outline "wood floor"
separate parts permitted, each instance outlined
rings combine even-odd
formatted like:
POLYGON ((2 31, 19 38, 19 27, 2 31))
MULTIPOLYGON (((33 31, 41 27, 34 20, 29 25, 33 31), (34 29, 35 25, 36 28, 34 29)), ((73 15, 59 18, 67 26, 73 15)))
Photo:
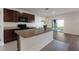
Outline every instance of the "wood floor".
POLYGON ((58 32, 54 32, 53 36, 54 38, 54 40, 42 49, 40 50, 43 51, 79 51, 79 36, 67 34, 62 33, 58 32))

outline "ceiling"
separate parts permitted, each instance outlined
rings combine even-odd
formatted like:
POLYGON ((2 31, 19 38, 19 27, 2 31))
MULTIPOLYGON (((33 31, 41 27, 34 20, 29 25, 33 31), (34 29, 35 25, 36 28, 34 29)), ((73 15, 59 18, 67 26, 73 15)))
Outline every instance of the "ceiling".
POLYGON ((54 15, 59 15, 70 12, 77 11, 79 10, 79 8, 19 8, 22 10, 32 12, 40 15, 41 16, 46 16, 44 17, 50 16, 54 16, 52 15, 56 16, 54 15))

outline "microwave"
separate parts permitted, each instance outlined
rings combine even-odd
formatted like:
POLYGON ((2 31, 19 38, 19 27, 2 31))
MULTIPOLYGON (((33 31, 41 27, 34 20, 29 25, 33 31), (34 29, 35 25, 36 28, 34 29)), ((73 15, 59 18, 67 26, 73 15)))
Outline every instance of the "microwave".
POLYGON ((28 18, 26 17, 19 17, 19 22, 28 22, 28 18))

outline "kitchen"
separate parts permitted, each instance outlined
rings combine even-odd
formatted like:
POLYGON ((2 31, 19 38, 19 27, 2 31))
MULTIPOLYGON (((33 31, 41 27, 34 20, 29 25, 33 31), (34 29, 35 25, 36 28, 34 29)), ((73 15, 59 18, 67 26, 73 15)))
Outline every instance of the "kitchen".
MULTIPOLYGON (((39 29, 36 30, 36 28, 40 28, 43 27, 44 24, 41 21, 46 19, 44 17, 40 17, 39 16, 32 13, 26 12, 25 11, 18 11, 17 7, 16 9, 13 8, 13 9, 11 8, 10 9, 9 8, 7 9, 7 8, 4 8, 4 44, 17 40, 18 43, 17 43, 17 50, 20 50, 20 45, 21 43, 19 44, 19 42, 18 42, 19 40, 18 39, 19 39, 19 37, 21 34, 19 34, 17 33, 19 31, 28 29, 29 30, 29 29, 35 29, 34 31, 37 31, 33 33, 37 33, 37 34, 34 34, 36 36, 38 34, 41 33, 41 36, 42 34, 45 34, 51 31, 51 30, 47 30, 45 31, 42 29, 42 32, 39 29), (17 31, 17 32, 14 31, 17 31), (36 19, 38 19, 36 20, 36 19)), ((51 42, 52 39, 50 40, 47 39, 47 41, 42 43, 42 47, 38 43, 37 45, 39 45, 40 47, 38 49, 36 45, 35 48, 36 50, 39 50, 48 44, 48 43, 51 42), (44 44, 45 43, 45 44, 44 44), (37 49, 36 48, 37 48, 37 49)), ((50 38, 54 38, 52 37, 53 36, 53 33, 51 33, 50 38)), ((23 50, 27 50, 27 49, 23 49, 23 50)), ((40 44, 41 44, 41 41, 40 41, 40 44)), ((45 40, 42 40, 45 41, 45 40)), ((33 31, 31 30, 31 31, 33 31)), ((44 36, 45 37, 45 35, 44 36)), ((32 49, 30 48, 32 50, 32 49)), ((47 34, 48 35, 48 34, 47 34)), ((34 37, 34 36, 33 36, 34 37)), ((37 38, 36 39, 37 39, 37 38)), ((45 38, 46 39, 46 38, 45 38)), ((33 49, 34 50, 34 49, 33 49)))
POLYGON ((6 43, 17 39, 17 37, 15 37, 17 35, 14 33, 15 30, 20 30, 20 29, 27 29, 28 27, 26 27, 26 24, 24 24, 24 23, 26 23, 27 21, 26 21, 27 19, 25 19, 26 18, 28 17, 29 18, 29 21, 28 22, 33 22, 34 21, 34 15, 29 14, 29 15, 25 13, 20 14, 18 11, 10 10, 10 9, 4 9, 4 23, 8 22, 8 23, 10 26, 7 26, 7 24, 4 25, 5 27, 4 27, 4 35, 5 37, 4 37, 4 41, 6 43), (17 24, 19 22, 24 22, 23 24, 18 24, 16 26, 12 26, 9 23, 11 23, 11 22, 16 22, 17 24), (21 21, 22 18, 24 18, 25 20, 24 21, 21 21), (9 36, 11 36, 9 37, 9 36), (27 15, 28 15, 28 16, 27 15), (8 33, 8 34, 7 33, 8 33), (6 35, 7 34, 7 35, 6 35), (14 34, 14 35, 13 34, 14 34), (6 39, 6 40, 5 40, 6 39))
POLYGON ((71 8, 66 9, 62 8, 58 9, 56 7, 56 10, 55 10, 57 15, 60 14, 60 15, 56 17, 56 15, 55 18, 59 19, 65 20, 64 21, 64 33, 62 33, 59 35, 56 33, 60 33, 58 32, 53 31, 53 29, 51 29, 53 24, 52 24, 53 22, 52 21, 54 18, 53 19, 54 16, 49 16, 53 14, 49 12, 54 12, 53 9, 54 8, 47 9, 49 8, 42 8, 44 9, 40 8, 39 9, 37 8, 30 8, 32 9, 28 8, 3 8, 1 9, 0 10, 0 16, 1 14, 0 19, 1 19, 0 22, 1 22, 0 25, 0 29, 1 27, 0 32, 1 30, 0 37, 0 51, 45 51, 56 50, 57 48, 57 52, 59 50, 69 50, 67 49, 72 47, 72 44, 72 43, 69 43, 70 42, 71 42, 71 41, 75 43, 75 44, 74 44, 72 49, 77 50, 79 50, 79 48, 76 48, 78 47, 74 45, 77 44, 76 42, 78 42, 79 36, 77 39, 78 34, 79 35, 78 31, 79 32, 78 28, 79 30, 79 28, 77 24, 79 24, 78 21, 79 21, 78 17, 79 13, 79 9, 73 9, 75 8, 71 9, 71 8), (64 41, 68 41, 68 40, 73 38, 73 35, 71 34, 74 34, 74 39, 72 40, 67 43, 68 42, 62 42, 62 41, 66 40, 64 41), (65 39, 66 36, 65 35, 67 35, 69 36, 65 39), (73 19, 73 22, 70 21, 73 19), (73 29, 71 32, 71 28, 73 29), (65 44, 61 44, 61 42, 63 43, 65 44), (75 27, 76 28, 73 28, 73 26, 75 27), (67 45, 70 44, 71 46, 67 45), (63 11, 63 13, 62 13, 62 9, 63 11), (72 41, 74 40, 75 38, 75 41, 72 41), (64 14, 65 15, 61 15, 63 14, 64 14), (66 19, 64 18, 67 17, 66 19), (75 25, 76 25, 76 27, 74 26, 75 25), (58 11, 59 13, 57 13, 58 11), (62 34, 63 34, 62 36, 61 34, 62 34), (74 12, 71 12, 72 11, 74 12), (47 16, 49 17, 46 17, 47 16), (77 20, 74 20, 75 19, 77 20))

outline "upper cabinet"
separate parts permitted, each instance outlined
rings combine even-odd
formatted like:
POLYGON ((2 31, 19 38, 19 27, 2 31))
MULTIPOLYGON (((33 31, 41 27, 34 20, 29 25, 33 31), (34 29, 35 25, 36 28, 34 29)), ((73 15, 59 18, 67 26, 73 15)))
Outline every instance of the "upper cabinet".
POLYGON ((8 21, 7 22, 13 21, 13 11, 12 10, 4 9, 4 21, 8 21))
POLYGON ((30 14, 29 13, 29 18, 28 16, 29 22, 33 22, 35 18, 34 19, 34 15, 30 14))
POLYGON ((22 17, 23 17, 27 18, 28 22, 33 22, 35 18, 35 16, 31 14, 26 13, 22 13, 21 16, 22 17))
MULTIPOLYGON (((35 18, 35 16, 31 14, 25 13, 20 13, 20 12, 8 9, 4 9, 4 21, 7 22, 22 22, 18 20, 20 20, 20 16, 21 17, 27 18, 26 21, 31 22, 33 22, 35 18)), ((24 19, 23 18, 23 20, 24 20, 24 19)))
POLYGON ((13 11, 13 22, 18 22, 20 15, 21 14, 17 11, 13 11))
POLYGON ((7 22, 18 22, 18 21, 20 14, 18 11, 8 10, 10 9, 4 9, 4 21, 7 22))

